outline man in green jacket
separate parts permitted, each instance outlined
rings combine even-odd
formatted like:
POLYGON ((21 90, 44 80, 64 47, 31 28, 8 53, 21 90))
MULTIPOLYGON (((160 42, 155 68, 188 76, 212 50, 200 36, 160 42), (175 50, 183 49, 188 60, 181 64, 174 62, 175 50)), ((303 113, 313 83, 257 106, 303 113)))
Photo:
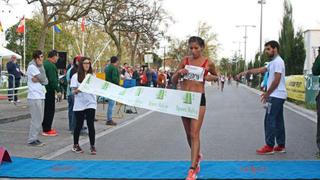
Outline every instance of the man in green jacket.
MULTIPOLYGON (((118 57, 114 56, 112 56, 110 60, 110 63, 106 69, 106 81, 110 82, 114 84, 119 85, 120 79, 119 71, 118 67, 119 65, 119 61, 118 57)), ((106 117, 107 115, 107 120, 106 125, 109 125, 114 126, 118 124, 112 120, 112 114, 113 108, 115 104, 115 101, 108 99, 108 107, 106 117)))
POLYGON ((52 128, 55 110, 55 94, 56 92, 58 96, 61 96, 59 85, 57 69, 56 65, 55 65, 58 59, 58 52, 55 50, 53 50, 48 53, 48 60, 45 60, 43 64, 44 66, 45 72, 48 79, 48 84, 44 87, 46 87, 45 104, 44 113, 44 117, 42 125, 43 131, 42 135, 45 136, 57 136, 57 134, 56 130, 52 128))
MULTIPOLYGON (((317 131, 316 140, 319 151, 316 155, 318 159, 319 157, 320 159, 320 91, 317 97, 316 96, 317 113, 317 131)), ((318 55, 312 67, 312 74, 315 76, 319 76, 320 74, 320 46, 318 50, 318 55)))

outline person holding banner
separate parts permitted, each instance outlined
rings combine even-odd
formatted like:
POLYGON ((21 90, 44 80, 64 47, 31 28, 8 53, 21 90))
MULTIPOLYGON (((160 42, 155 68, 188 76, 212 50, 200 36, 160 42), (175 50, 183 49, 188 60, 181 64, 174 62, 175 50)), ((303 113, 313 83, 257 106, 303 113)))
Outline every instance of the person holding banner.
POLYGON ((266 105, 266 110, 264 122, 265 136, 265 145, 255 151, 260 155, 268 155, 276 153, 285 153, 286 151, 285 147, 286 143, 285 128, 283 110, 283 106, 285 101, 287 97, 287 93, 285 83, 285 69, 284 60, 280 57, 279 52, 280 46, 277 41, 270 41, 265 44, 265 52, 270 59, 269 65, 262 67, 248 70, 239 74, 238 77, 242 75, 259 74, 263 73, 268 72, 267 87, 267 91, 261 94, 261 102, 266 105), (276 142, 278 145, 274 146, 276 142))
POLYGON ((78 72, 72 76, 70 86, 72 88, 74 96, 74 103, 73 110, 75 113, 76 120, 76 124, 73 135, 74 140, 74 144, 71 150, 76 153, 83 153, 83 151, 79 145, 79 138, 82 127, 85 119, 87 120, 87 124, 89 132, 89 138, 91 147, 90 148, 91 154, 94 155, 96 154, 95 143, 95 131, 94 124, 95 114, 97 106, 96 97, 95 95, 83 92, 78 89, 80 85, 85 78, 87 74, 93 74, 91 63, 91 59, 86 57, 82 57, 79 63, 78 72))
POLYGON ((186 180, 192 180, 196 179, 197 175, 200 171, 200 162, 202 158, 202 154, 200 152, 200 132, 204 117, 206 109, 205 86, 205 81, 210 81, 217 80, 217 74, 214 63, 207 58, 202 55, 202 53, 205 47, 205 43, 203 39, 199 37, 193 36, 188 41, 190 51, 191 55, 184 58, 180 64, 177 70, 172 77, 172 81, 175 86, 182 77, 181 86, 181 90, 202 93, 201 99, 199 115, 198 119, 193 119, 185 117, 182 117, 182 121, 184 126, 189 146, 191 149, 191 166, 188 173, 186 180))

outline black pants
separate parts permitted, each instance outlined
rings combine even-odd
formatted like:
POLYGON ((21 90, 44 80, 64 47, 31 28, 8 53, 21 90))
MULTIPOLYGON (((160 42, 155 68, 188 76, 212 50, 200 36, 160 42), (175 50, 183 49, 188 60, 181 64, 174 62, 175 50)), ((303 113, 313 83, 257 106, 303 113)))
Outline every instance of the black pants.
POLYGON ((45 102, 44 113, 44 117, 42 125, 43 129, 43 132, 47 132, 51 130, 55 112, 55 92, 49 91, 48 91, 45 96, 45 102))
MULTIPOLYGON (((20 85, 20 79, 18 79, 12 80, 14 79, 9 77, 9 89, 14 88, 18 88, 20 85), (16 82, 13 82, 14 81, 16 82)), ((11 101, 13 100, 16 101, 18 100, 18 96, 16 95, 18 92, 18 90, 8 90, 8 100, 11 101)))
POLYGON ((95 113, 95 109, 86 109, 82 111, 75 111, 76 123, 76 125, 73 136, 74 136, 74 144, 79 144, 79 138, 82 127, 85 119, 87 120, 87 124, 89 133, 90 146, 94 146, 95 142, 95 132, 94 123, 95 113))
POLYGON ((316 97, 317 113, 317 129, 316 142, 319 150, 320 152, 320 91, 317 97, 316 97))

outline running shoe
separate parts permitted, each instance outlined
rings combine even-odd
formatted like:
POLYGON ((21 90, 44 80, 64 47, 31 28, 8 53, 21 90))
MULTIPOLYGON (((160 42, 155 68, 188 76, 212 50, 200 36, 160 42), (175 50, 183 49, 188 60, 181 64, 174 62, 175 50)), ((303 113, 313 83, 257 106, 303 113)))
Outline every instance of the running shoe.
POLYGON ((270 155, 274 154, 274 152, 273 147, 271 147, 267 145, 266 145, 261 148, 256 150, 256 153, 260 155, 270 155))
POLYGON ((188 174, 186 178, 186 180, 196 180, 197 178, 197 174, 195 169, 194 168, 190 168, 188 172, 188 174))
POLYGON ((83 153, 83 151, 80 147, 79 145, 74 145, 72 149, 73 152, 78 153, 83 153))
POLYGON ((286 151, 285 146, 277 146, 274 148, 274 152, 279 153, 286 153, 286 151))
POLYGON ((96 148, 93 146, 91 146, 90 151, 91 151, 91 155, 96 155, 96 148))

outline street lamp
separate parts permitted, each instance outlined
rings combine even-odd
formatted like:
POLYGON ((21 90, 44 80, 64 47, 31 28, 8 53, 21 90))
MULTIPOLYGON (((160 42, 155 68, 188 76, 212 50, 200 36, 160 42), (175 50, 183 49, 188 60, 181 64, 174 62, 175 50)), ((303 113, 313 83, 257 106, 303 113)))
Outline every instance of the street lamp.
POLYGON ((259 0, 258 3, 259 4, 261 5, 261 9, 260 22, 260 52, 259 50, 260 56, 260 60, 261 62, 262 52, 262 32, 263 18, 263 4, 266 4, 266 0, 259 0))
POLYGON ((240 28, 244 28, 245 29, 244 44, 244 59, 246 64, 246 50, 247 46, 246 48, 247 44, 247 37, 248 39, 247 32, 247 28, 249 27, 254 28, 257 26, 253 25, 238 25, 235 27, 240 28))

